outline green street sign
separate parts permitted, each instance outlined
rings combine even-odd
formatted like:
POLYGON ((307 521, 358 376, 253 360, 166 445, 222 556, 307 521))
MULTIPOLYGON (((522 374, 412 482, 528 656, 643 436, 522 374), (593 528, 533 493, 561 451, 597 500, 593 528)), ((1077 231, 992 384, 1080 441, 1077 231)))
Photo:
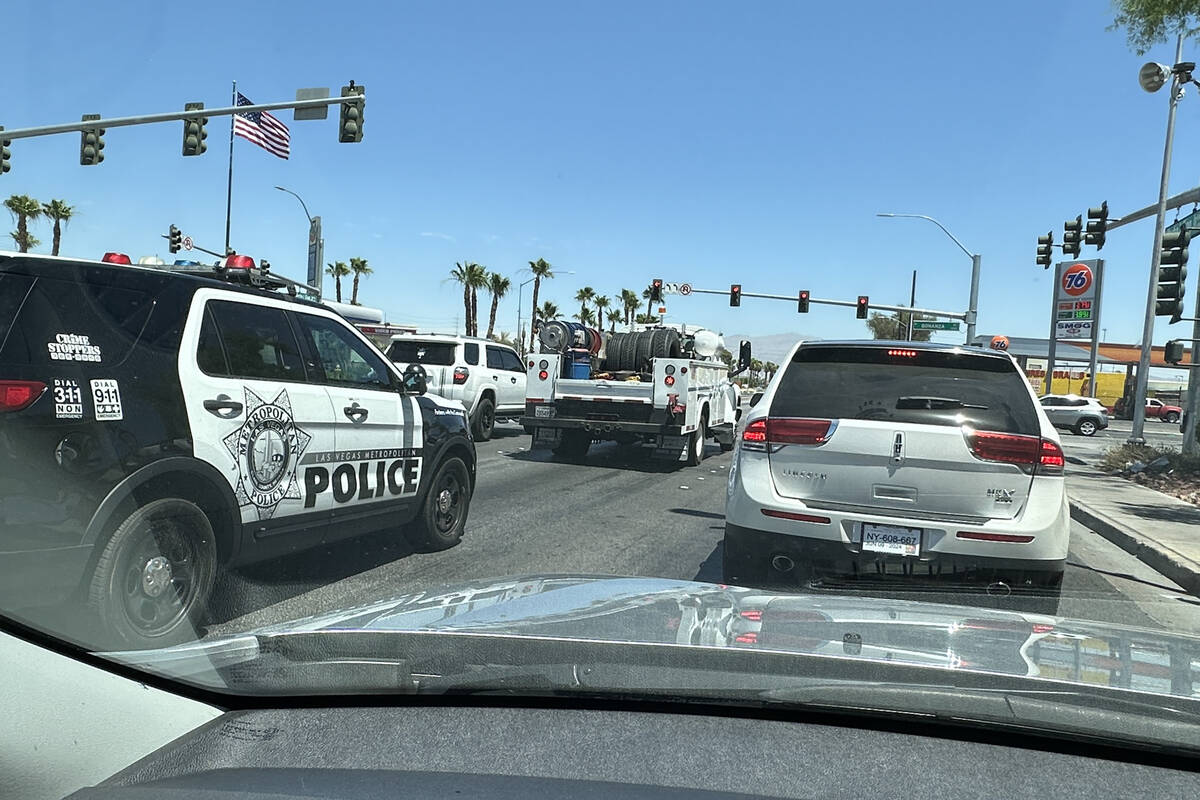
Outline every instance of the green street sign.
POLYGON ((956 321, 927 321, 917 320, 913 322, 913 330, 939 330, 956 331, 960 330, 960 323, 956 321))
POLYGON ((1184 217, 1179 219, 1164 228, 1166 232, 1175 232, 1187 228, 1190 232, 1200 230, 1200 209, 1190 213, 1184 217))

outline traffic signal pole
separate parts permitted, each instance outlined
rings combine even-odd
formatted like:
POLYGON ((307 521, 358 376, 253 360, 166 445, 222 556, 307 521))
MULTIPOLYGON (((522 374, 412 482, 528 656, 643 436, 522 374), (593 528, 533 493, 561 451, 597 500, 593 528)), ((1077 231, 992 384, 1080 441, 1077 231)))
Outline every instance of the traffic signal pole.
MULTIPOLYGON (((957 312, 870 303, 870 309, 906 313, 911 312, 915 315, 922 315, 966 321, 971 312, 957 312)), ((796 295, 784 295, 764 293, 755 293, 742 290, 739 295, 744 298, 755 298, 787 301, 794 304, 797 300, 796 295)), ((853 308, 857 308, 859 302, 809 297, 809 303, 853 308)), ((729 290, 716 290, 692 288, 689 294, 708 294, 729 297, 729 290)))
MULTIPOLYGON (((1166 211, 1176 112, 1182 88, 1178 74, 1173 74, 1170 90, 1167 128, 1164 149, 1148 288, 1147 304, 1135 388, 1132 430, 1128 442, 1134 444, 1144 444, 1145 409, 1156 312, 1160 259, 1166 211)), ((1178 37, 1174 64, 1179 64, 1182 60, 1183 34, 1178 37)))

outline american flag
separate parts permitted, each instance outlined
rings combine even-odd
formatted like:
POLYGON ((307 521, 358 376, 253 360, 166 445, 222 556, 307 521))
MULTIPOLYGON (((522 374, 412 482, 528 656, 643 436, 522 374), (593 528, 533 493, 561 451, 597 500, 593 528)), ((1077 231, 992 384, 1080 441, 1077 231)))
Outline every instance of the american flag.
MULTIPOLYGON (((287 127, 270 113, 257 111, 234 114, 233 121, 234 133, 262 147, 280 158, 288 159, 290 150, 290 135, 287 127)), ((239 92, 237 96, 237 106, 254 105, 251 101, 239 92)))

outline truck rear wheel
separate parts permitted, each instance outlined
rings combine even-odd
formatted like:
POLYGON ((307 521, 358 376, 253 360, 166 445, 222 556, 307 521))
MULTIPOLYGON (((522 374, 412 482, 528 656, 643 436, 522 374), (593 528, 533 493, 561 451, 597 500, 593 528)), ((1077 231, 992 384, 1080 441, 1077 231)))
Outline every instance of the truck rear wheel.
POLYGON ((697 466, 704 460, 704 453, 705 443, 707 436, 707 408, 702 413, 696 430, 691 435, 688 442, 687 460, 686 462, 688 466, 697 466))

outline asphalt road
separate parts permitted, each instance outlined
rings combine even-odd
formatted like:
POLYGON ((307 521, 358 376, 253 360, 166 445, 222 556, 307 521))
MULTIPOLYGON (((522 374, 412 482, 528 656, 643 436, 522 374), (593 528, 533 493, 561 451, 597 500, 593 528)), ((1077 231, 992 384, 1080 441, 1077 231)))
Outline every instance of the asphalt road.
MULTIPOLYGON (((400 535, 376 535, 301 554, 226 575, 220 581, 210 634, 229 633, 385 598, 418 589, 476 579, 524 574, 569 573, 635 575, 717 582, 721 579, 721 546, 725 482, 731 456, 710 445, 707 458, 698 468, 655 462, 612 444, 594 445, 585 464, 558 464, 547 451, 529 451, 529 438, 516 425, 498 425, 495 439, 479 445, 478 483, 462 544, 441 553, 414 553, 400 535)), ((1138 626, 1200 633, 1200 600, 1185 594, 1176 585, 1083 526, 1075 524, 1062 597, 1056 602, 945 593, 903 596, 940 602, 1007 607, 1138 626)), ((1069 446, 1083 438, 1066 436, 1069 446)))

